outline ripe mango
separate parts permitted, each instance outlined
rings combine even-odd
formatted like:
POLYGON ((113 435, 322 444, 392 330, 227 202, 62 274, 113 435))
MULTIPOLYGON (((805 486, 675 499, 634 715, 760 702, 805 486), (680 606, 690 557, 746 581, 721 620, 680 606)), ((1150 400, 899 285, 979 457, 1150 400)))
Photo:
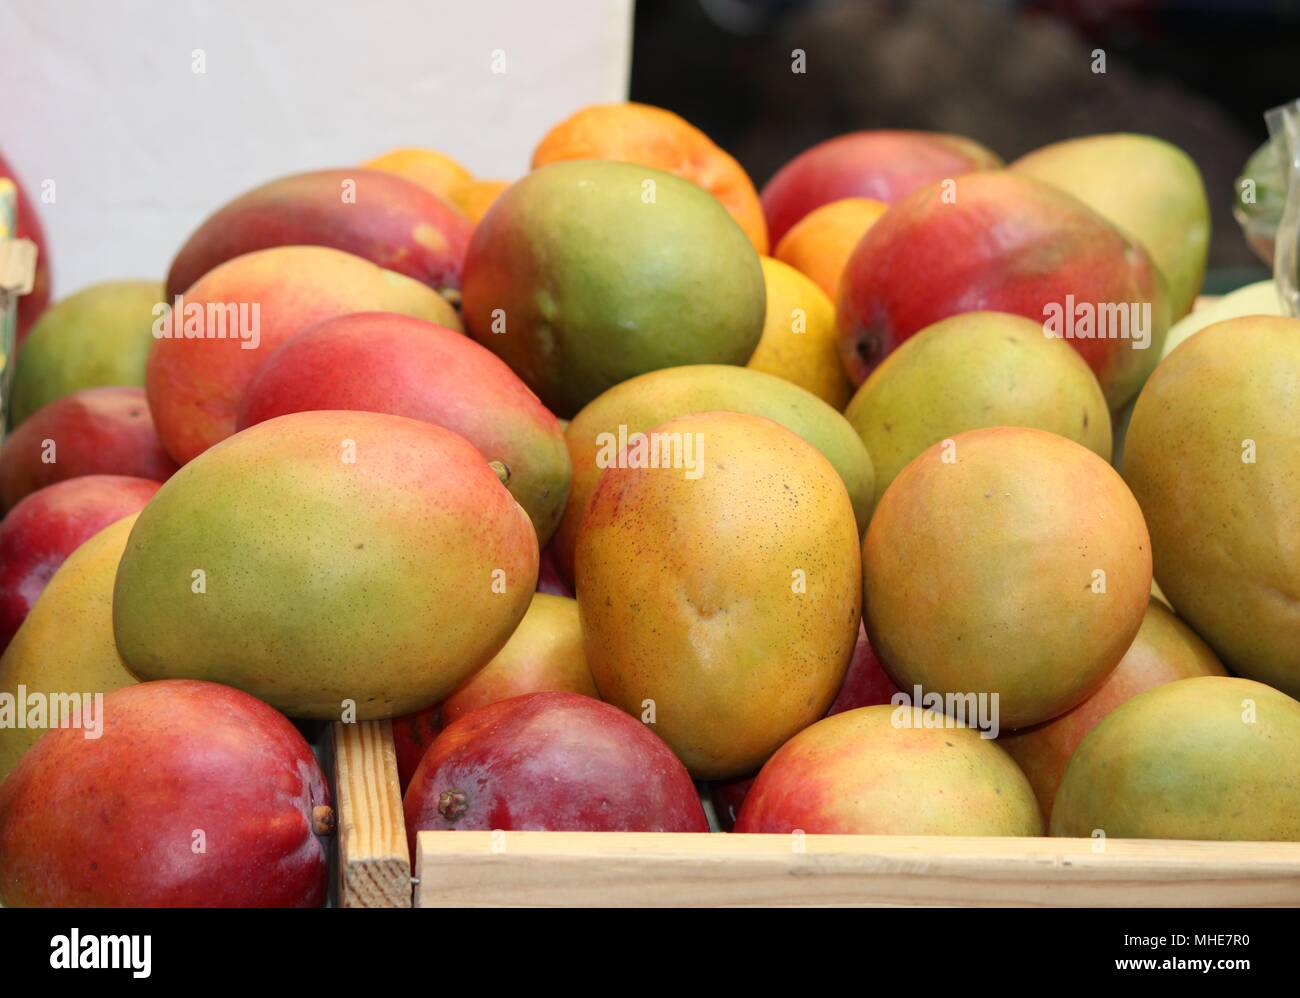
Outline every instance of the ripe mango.
POLYGON ((406 314, 459 330, 459 317, 445 298, 419 282, 348 253, 319 246, 281 246, 236 257, 210 271, 184 293, 184 306, 205 316, 193 338, 180 335, 187 330, 176 313, 162 331, 174 330, 176 335, 157 339, 150 353, 145 377, 149 404, 160 438, 177 463, 183 464, 235 431, 238 407, 250 381, 265 360, 293 335, 325 319, 353 312, 379 310, 406 314))
POLYGON ((564 433, 573 471, 569 500, 551 546, 561 576, 573 579, 573 554, 581 521, 603 469, 599 467, 609 439, 618 440, 622 427, 626 436, 647 431, 662 422, 697 411, 733 411, 764 417, 785 426, 819 450, 836 469, 849 493, 860 534, 865 530, 871 513, 874 475, 871 457, 852 428, 837 411, 806 390, 764 372, 726 365, 688 365, 645 374, 612 388, 594 400, 572 420, 564 433))
POLYGON ((413 712, 441 699, 500 650, 529 606, 537 580, 538 546, 531 523, 484 458, 466 439, 441 427, 404 417, 357 411, 317 411, 286 415, 244 430, 183 468, 154 497, 133 529, 119 572, 114 597, 114 629, 123 658, 141 678, 201 678, 238 686, 292 715, 338 719, 353 702, 357 720, 413 712))
POLYGON ((580 530, 576 553, 577 593, 588 662, 601 697, 637 717, 653 719, 654 731, 668 743, 698 779, 726 778, 751 772, 792 735, 823 715, 839 689, 856 642, 860 607, 858 533, 849 496, 834 468, 814 447, 777 423, 753 415, 705 411, 670 420, 651 430, 648 441, 676 445, 680 459, 644 468, 626 448, 599 480, 580 530))
POLYGON ((1089 837, 1099 830, 1109 837, 1214 840, 1300 841, 1300 703, 1270 686, 1242 678, 1208 676, 1178 680, 1137 695, 1112 711, 1085 737, 1071 759, 1057 793, 1051 821, 1051 835, 1089 837))
POLYGON ((876 476, 875 503, 906 464, 931 445, 966 430, 1004 425, 1036 427, 1069 438, 1109 461, 1112 447, 1110 412, 1100 386, 1082 358, 1064 341, 1044 336, 1041 325, 1023 317, 1001 312, 968 312, 937 322, 907 340, 874 370, 844 412, 871 454, 876 476))
POLYGON ((758 344, 764 323, 764 283, 757 253, 721 203, 695 184, 658 170, 619 161, 577 160, 543 166, 505 191, 477 226, 465 261, 462 314, 474 338, 501 356, 558 416, 568 418, 606 389, 636 375, 661 368, 696 363, 745 364, 758 344))
MULTIPOLYGON (((121 556, 138 515, 132 514, 105 528, 80 545, 55 572, 0 659, 0 693, 17 695, 20 684, 30 693, 42 694, 101 693, 138 682, 117 653, 112 624, 112 602, 114 581, 121 556)), ((44 730, 38 729, 0 726, 0 783, 44 730)))
POLYGON ((325 902, 330 854, 321 837, 334 830, 329 785, 311 748, 289 720, 252 696, 219 684, 178 680, 137 684, 112 691, 103 698, 100 735, 88 741, 83 730, 63 727, 44 736, 0 788, 0 902, 10 907, 319 907, 325 902))
POLYGON ((1137 401, 1128 430, 1123 469, 1150 527, 1156 578, 1175 611, 1209 643, 1232 671, 1272 685, 1293 696, 1300 695, 1300 520, 1296 499, 1300 486, 1300 319, 1251 315, 1216 323, 1190 337, 1161 363, 1137 401))
POLYGON ((277 179, 242 194, 216 211, 193 232, 172 262, 165 287, 168 299, 183 293, 212 269, 237 256, 274 247, 310 245, 328 247, 355 254, 381 267, 405 275, 438 291, 457 289, 472 225, 458 210, 419 184, 381 170, 351 168, 315 171, 277 179))
POLYGON ((1086 204, 1047 183, 1006 170, 968 174, 925 187, 896 204, 868 229, 843 271, 837 308, 842 358, 852 381, 859 383, 908 337, 944 318, 976 310, 1011 312, 1043 324, 1048 321, 1082 356, 1097 377, 1113 411, 1134 397, 1158 360, 1170 313, 1169 292, 1148 253, 1086 204))
POLYGON ((811 834, 1041 836, 1044 826, 1030 785, 1013 760, 993 741, 982 738, 976 730, 959 726, 939 712, 904 706, 867 706, 828 717, 795 735, 764 766, 744 800, 736 822, 736 832, 789 834, 797 828, 811 834))
POLYGON ((325 320, 291 339, 260 368, 242 401, 238 425, 242 428, 288 412, 322 409, 362 409, 426 420, 462 434, 490 460, 502 461, 509 469, 508 489, 529 514, 544 546, 558 524, 569 488, 570 466, 560 424, 500 358, 457 331, 393 312, 360 312, 325 320))
POLYGON ((865 617, 870 641, 894 682, 907 693, 919 684, 926 693, 985 696, 990 715, 995 693, 1000 731, 1042 722, 1079 704, 1104 681, 1137 635, 1149 597, 1151 579, 1150 542, 1138 505, 1116 472, 1097 455, 1065 438, 1033 428, 999 427, 961 433, 926 450, 902 470, 876 508, 864 544, 865 617))

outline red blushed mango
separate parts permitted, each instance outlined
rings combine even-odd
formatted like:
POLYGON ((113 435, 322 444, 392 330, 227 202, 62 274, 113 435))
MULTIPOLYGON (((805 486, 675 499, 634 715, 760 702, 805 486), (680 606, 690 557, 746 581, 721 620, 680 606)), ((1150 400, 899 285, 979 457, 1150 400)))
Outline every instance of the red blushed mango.
POLYGON ((1157 362, 1168 323, 1168 299, 1163 282, 1146 252, 1082 202, 1045 183, 1007 172, 985 172, 925 187, 894 206, 864 234, 841 277, 837 312, 843 362, 857 385, 901 342, 923 328, 957 313, 988 310, 1014 313, 1042 323, 1062 312, 1058 330, 1087 361, 1113 410, 1132 398, 1157 362), (1102 321, 1108 323, 1108 339, 1094 335, 1102 321), (1080 315, 1094 316, 1086 331, 1080 315), (1112 327, 1123 321, 1123 335, 1112 327))
POLYGON ((1002 735, 998 741, 1020 766, 1032 784, 1046 818, 1050 820, 1055 794, 1075 749, 1102 718, 1135 695, 1172 681, 1199 676, 1225 676, 1226 670, 1210 648, 1196 634, 1165 607, 1153 600, 1149 605, 1137 636, 1113 672, 1096 692, 1073 710, 1042 724, 1002 735))
POLYGON ((348 313, 379 309, 411 315, 454 329, 460 329, 459 317, 445 299, 425 285, 349 253, 317 246, 283 246, 238 256, 207 273, 184 293, 185 312, 160 321, 160 332, 173 334, 158 338, 150 354, 146 374, 146 388, 153 417, 167 451, 182 465, 236 431, 238 405, 261 364, 288 339, 318 322, 348 313))
POLYGON ((538 550, 532 523, 479 451, 461 435, 429 423, 388 414, 333 410, 286 414, 238 433, 182 468, 142 510, 118 569, 114 593, 114 634, 123 659, 142 679, 205 678, 240 687, 296 717, 370 719, 406 714, 440 701, 500 651, 523 617, 535 591, 538 550))
POLYGON ((413 853, 416 833, 423 830, 709 831, 698 793, 683 764, 647 726, 606 703, 573 692, 537 692, 494 703, 469 714, 447 727, 426 753, 405 794, 404 807, 408 836, 413 853))
POLYGON ((834 834, 1037 836, 1043 833, 1043 821, 1028 780, 1005 751, 973 729, 957 727, 942 714, 908 706, 872 706, 846 712, 822 720, 794 736, 764 766, 747 794, 736 823, 736 832, 834 834))
POLYGON ((386 269, 408 276, 440 291, 460 288, 460 273, 472 229, 471 223, 459 212, 423 186, 385 171, 354 168, 316 171, 278 179, 242 194, 209 217, 189 238, 172 263, 166 283, 168 300, 185 292, 204 275, 227 260, 259 250, 289 245, 315 245, 346 251, 386 269))
POLYGON ((975 141, 956 135, 915 131, 876 130, 846 134, 815 145, 784 165, 763 188, 762 204, 772 242, 776 245, 793 225, 816 208, 843 198, 866 198, 891 204, 931 183, 975 171, 992 169, 1003 165, 997 155, 975 141))
POLYGON ((0 652, 9 642, 54 573, 78 545, 110 524, 141 509, 158 489, 161 483, 127 476, 88 475, 53 484, 25 497, 0 522, 0 652))
POLYGON ((17 318, 17 342, 21 344, 34 323, 49 303, 51 290, 48 247, 40 220, 23 186, 15 175, 9 163, 0 154, 0 177, 11 178, 17 191, 17 221, 15 236, 21 239, 31 239, 36 245, 38 254, 36 271, 32 290, 26 295, 19 298, 17 318))
POLYGON ((91 741, 79 727, 49 730, 28 752, 0 788, 0 901, 11 907, 316 907, 324 903, 327 884, 327 851, 319 836, 333 829, 328 785, 309 745, 285 717, 246 693, 210 682, 169 681, 122 687, 103 696, 101 736, 91 741))
POLYGON ((590 106, 581 110, 551 129, 535 149, 532 165, 534 169, 550 163, 581 159, 601 159, 634 163, 674 174, 709 191, 723 204, 760 254, 768 253, 769 242, 762 207, 751 179, 737 161, 694 126, 673 112, 651 105, 630 102, 590 106))
POLYGON ((256 374, 242 402, 239 429, 291 412, 332 409, 383 412, 437 424, 465 436, 489 460, 501 461, 509 470, 507 488, 529 515, 543 545, 557 527, 570 487, 570 462, 558 420, 498 356, 460 333, 413 317, 393 313, 367 312, 332 318, 295 336, 272 355, 256 374))
POLYGON ((24 497, 54 483, 86 475, 123 475, 157 481, 167 480, 177 467, 164 449, 153 424, 143 389, 132 387, 101 387, 76 392, 51 402, 34 413, 5 440, 0 452, 0 507, 10 509, 24 497))

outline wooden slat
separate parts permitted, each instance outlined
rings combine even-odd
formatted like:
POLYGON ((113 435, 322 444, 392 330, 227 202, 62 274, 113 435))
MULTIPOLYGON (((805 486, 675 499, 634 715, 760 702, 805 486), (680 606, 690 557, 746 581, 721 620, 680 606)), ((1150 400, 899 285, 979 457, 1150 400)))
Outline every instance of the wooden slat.
POLYGON ((411 907, 411 874, 391 724, 388 720, 332 724, 338 813, 339 880, 338 903, 340 907, 411 907))
POLYGON ((1216 906, 1300 905, 1300 843, 1271 843, 1121 840, 987 838, 739 835, 696 833, 422 832, 418 837, 416 906, 698 906, 721 905, 1216 906))

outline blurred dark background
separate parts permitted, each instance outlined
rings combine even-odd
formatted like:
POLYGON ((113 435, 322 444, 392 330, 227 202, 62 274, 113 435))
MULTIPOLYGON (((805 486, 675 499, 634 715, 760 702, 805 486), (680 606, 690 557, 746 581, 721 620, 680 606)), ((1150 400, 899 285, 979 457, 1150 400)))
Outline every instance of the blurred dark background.
POLYGON ((1263 111, 1300 96, 1300 0, 637 0, 630 98, 670 108, 700 127, 740 160, 760 187, 785 161, 820 140, 849 131, 874 128, 909 128, 954 132, 976 138, 1009 161, 1034 148, 1065 137, 1128 130, 1162 137, 1184 149, 1201 168, 1214 214, 1209 264, 1228 285, 1264 272, 1232 219, 1233 183, 1246 159, 1267 137, 1263 111), (794 49, 805 52, 805 73, 791 72, 794 49), (1105 73, 1093 72, 1095 49, 1105 51, 1105 73))

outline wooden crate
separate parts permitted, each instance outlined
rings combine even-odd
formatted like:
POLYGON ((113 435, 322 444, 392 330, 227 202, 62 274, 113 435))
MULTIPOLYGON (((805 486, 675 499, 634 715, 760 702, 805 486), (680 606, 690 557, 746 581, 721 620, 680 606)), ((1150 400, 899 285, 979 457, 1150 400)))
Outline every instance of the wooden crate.
POLYGON ((339 905, 395 907, 518 906, 886 905, 1203 907, 1300 905, 1300 843, 870 836, 516 832, 424 832, 418 836, 413 894, 389 722, 334 725, 339 816, 339 905))

